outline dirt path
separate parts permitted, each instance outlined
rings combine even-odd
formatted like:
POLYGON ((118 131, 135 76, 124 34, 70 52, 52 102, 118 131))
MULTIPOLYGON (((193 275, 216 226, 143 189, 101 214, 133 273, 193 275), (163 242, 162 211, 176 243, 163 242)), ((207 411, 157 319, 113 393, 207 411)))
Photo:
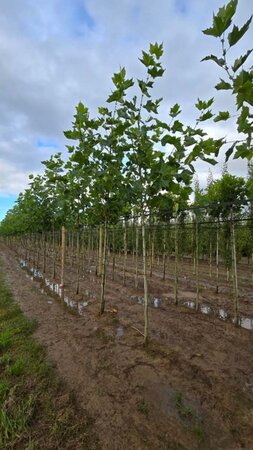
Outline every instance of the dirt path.
POLYGON ((101 319, 96 316, 96 303, 86 308, 84 316, 70 314, 58 301, 39 291, 38 285, 30 280, 19 266, 13 253, 1 246, 0 251, 6 275, 16 299, 26 314, 39 322, 36 338, 47 346, 49 359, 56 365, 60 375, 77 396, 81 404, 95 420, 95 427, 103 449, 114 450, 175 449, 225 449, 230 450, 253 449, 253 333, 203 315, 171 305, 167 308, 153 309, 151 320, 152 342, 147 352, 142 348, 142 336, 132 328, 132 323, 141 329, 143 311, 142 306, 132 302, 118 303, 118 290, 111 291, 108 310, 117 309, 118 313, 108 312, 101 319))

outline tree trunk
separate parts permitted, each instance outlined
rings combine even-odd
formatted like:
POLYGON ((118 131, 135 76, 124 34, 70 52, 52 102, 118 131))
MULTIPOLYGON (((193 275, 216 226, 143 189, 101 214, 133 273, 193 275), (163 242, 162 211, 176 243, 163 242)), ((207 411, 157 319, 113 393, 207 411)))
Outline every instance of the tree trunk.
POLYGON ((44 232, 42 233, 43 249, 43 264, 42 271, 44 275, 46 271, 46 237, 44 232))
POLYGON ((66 243, 65 238, 66 240, 66 232, 64 224, 61 228, 61 282, 60 284, 62 288, 64 287, 65 279, 65 261, 66 247, 66 243))
POLYGON ((233 208, 231 208, 231 236, 232 256, 233 276, 234 297, 233 299, 234 319, 235 323, 238 324, 239 317, 238 314, 238 285, 237 268, 236 247, 235 233, 234 224, 233 212, 233 208))
POLYGON ((99 230, 99 242, 98 259, 98 266, 97 275, 100 276, 101 276, 102 272, 103 258, 103 229, 102 225, 100 225, 99 230))
POLYGON ((196 302, 195 307, 198 312, 199 308, 199 224, 196 216, 196 231, 195 235, 196 239, 196 246, 195 244, 196 250, 196 302))
POLYGON ((77 296, 79 294, 80 282, 80 240, 79 231, 77 231, 77 236, 76 240, 77 246, 76 251, 77 267, 77 271, 76 288, 76 292, 77 296))
POLYGON ((154 257, 154 228, 151 229, 150 240, 150 277, 152 277, 153 273, 154 257))
POLYGON ((103 247, 102 262, 101 282, 101 286, 100 305, 100 312, 101 316, 104 312, 105 304, 105 292, 106 272, 106 265, 107 245, 107 223, 105 220, 104 231, 103 247))
POLYGON ((53 266, 52 275, 54 280, 55 280, 56 274, 56 254, 55 239, 55 235, 54 224, 53 226, 53 266))
POLYGON ((127 232, 126 221, 124 221, 124 258, 123 275, 123 283, 124 287, 126 283, 126 272, 127 256, 127 232))
POLYGON ((216 238, 216 294, 220 293, 219 292, 219 218, 217 221, 216 238))
POLYGON ((113 228, 113 241, 112 243, 113 247, 112 251, 113 249, 113 254, 112 269, 112 279, 114 282, 115 272, 115 260, 116 256, 115 251, 115 228, 113 228))
POLYGON ((139 244, 139 229, 137 224, 136 223, 136 228, 135 245, 135 288, 138 288, 138 262, 139 244))
POLYGON ((166 275, 166 230, 164 227, 163 240, 163 281, 165 281, 166 275))
POLYGON ((175 304, 178 305, 178 216, 176 216, 175 225, 175 260, 174 279, 174 283, 175 281, 174 290, 175 300, 175 304))
POLYGON ((148 344, 149 332, 148 309, 148 293, 147 272, 147 265, 146 244, 146 239, 145 228, 144 213, 142 209, 141 219, 142 235, 142 239, 143 261, 143 271, 144 293, 144 319, 145 323, 144 332, 144 343, 145 347, 148 344))

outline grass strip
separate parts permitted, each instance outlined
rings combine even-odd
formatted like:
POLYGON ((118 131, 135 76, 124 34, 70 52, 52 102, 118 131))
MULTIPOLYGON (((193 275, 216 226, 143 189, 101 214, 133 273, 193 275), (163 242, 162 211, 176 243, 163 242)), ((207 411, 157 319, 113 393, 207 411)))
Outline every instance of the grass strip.
POLYGON ((96 450, 100 447, 92 431, 92 422, 86 413, 77 406, 74 398, 60 380, 52 366, 46 360, 46 349, 35 341, 32 335, 37 326, 36 322, 24 316, 19 306, 15 303, 11 292, 6 283, 0 265, 0 449, 25 450, 83 449, 96 450))

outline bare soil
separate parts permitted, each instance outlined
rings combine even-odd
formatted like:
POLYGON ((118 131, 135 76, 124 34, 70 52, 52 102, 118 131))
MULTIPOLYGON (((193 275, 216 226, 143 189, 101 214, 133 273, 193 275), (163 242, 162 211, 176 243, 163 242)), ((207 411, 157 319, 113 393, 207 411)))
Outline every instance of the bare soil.
MULTIPOLYGON (((173 303, 172 273, 163 283, 157 264, 149 283, 151 295, 161 300, 159 307, 150 307, 151 342, 146 350, 142 344, 143 314, 141 280, 138 289, 134 289, 134 270, 132 257, 128 257, 126 285, 122 286, 122 260, 117 261, 118 270, 113 281, 109 270, 106 292, 106 313, 98 317, 99 282, 93 265, 82 275, 79 297, 74 295, 75 281, 74 267, 69 264, 66 273, 66 285, 65 296, 79 304, 81 314, 74 313, 75 308, 67 309, 64 305, 64 300, 54 298, 41 291, 40 284, 32 281, 26 272, 21 269, 13 252, 1 244, 0 255, 3 259, 6 275, 16 299, 25 313, 39 322, 36 338, 48 347, 48 359, 55 364, 60 375, 77 397, 81 405, 94 420, 95 431, 100 440, 101 448, 111 450, 137 449, 167 450, 223 449, 228 450, 253 449, 253 332, 235 325, 229 321, 219 320, 214 314, 206 315, 181 306, 176 307, 173 303)), ((224 279, 219 295, 215 295, 215 282, 209 278, 207 265, 201 265, 201 301, 232 313, 231 284, 224 279)), ((250 278, 243 267, 241 271, 240 312, 248 317, 253 317, 252 288, 250 278)), ((184 264, 180 277, 180 301, 195 299, 195 282, 190 264, 184 264)))

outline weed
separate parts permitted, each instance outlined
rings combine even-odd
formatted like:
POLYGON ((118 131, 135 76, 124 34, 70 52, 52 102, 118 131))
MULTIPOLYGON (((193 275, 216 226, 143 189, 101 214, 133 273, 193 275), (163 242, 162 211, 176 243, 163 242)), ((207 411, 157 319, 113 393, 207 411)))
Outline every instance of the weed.
POLYGON ((26 363, 24 359, 20 358, 18 358, 14 363, 8 366, 8 370, 9 374, 17 377, 23 375, 25 371, 26 367, 26 363))
POLYGON ((183 401, 183 396, 181 392, 177 392, 176 397, 176 405, 178 412, 181 417, 190 418, 194 416, 194 413, 191 406, 185 404, 184 399, 183 401))
POLYGON ((143 398, 139 400, 138 399, 137 406, 137 410, 147 417, 149 413, 149 407, 144 398, 143 398))
POLYGON ((0 402, 3 402, 5 399, 9 391, 10 387, 9 383, 5 381, 0 381, 0 402))
POLYGON ((189 428, 197 437, 199 441, 203 441, 204 439, 204 432, 201 419, 200 419, 198 415, 193 409, 190 405, 187 405, 183 397, 183 395, 179 390, 176 395, 176 407, 178 411, 178 413, 182 419, 187 419, 189 422, 189 428))
POLYGON ((0 351, 3 351, 7 349, 11 346, 12 341, 12 337, 13 333, 11 330, 5 330, 0 333, 0 351))

